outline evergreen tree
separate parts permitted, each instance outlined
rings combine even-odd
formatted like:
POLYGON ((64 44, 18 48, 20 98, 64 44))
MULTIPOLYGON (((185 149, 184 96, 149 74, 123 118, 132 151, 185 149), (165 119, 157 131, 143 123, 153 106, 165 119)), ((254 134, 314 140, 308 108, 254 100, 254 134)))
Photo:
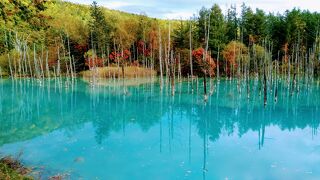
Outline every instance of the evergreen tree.
POLYGON ((238 20, 237 15, 236 8, 235 6, 231 6, 230 10, 229 8, 228 10, 226 18, 226 34, 227 42, 233 41, 238 39, 238 20))
POLYGON ((203 8, 199 11, 199 15, 197 23, 197 41, 201 44, 203 44, 205 41, 205 36, 207 28, 208 20, 210 12, 210 10, 209 10, 204 7, 201 7, 203 8))
POLYGON ((95 51, 98 56, 102 56, 106 51, 108 44, 109 46, 110 34, 110 28, 109 28, 104 14, 99 6, 98 6, 96 1, 94 1, 91 6, 90 10, 91 10, 90 32, 90 36, 89 34, 91 46, 90 47, 95 51))
POLYGON ((220 8, 217 4, 213 4, 215 5, 211 8, 210 23, 210 31, 209 48, 211 51, 215 58, 217 58, 218 52, 218 50, 222 50, 226 43, 226 38, 225 34, 226 30, 226 24, 224 20, 224 17, 220 8))
POLYGON ((173 35, 173 48, 182 49, 187 48, 185 49, 189 48, 189 28, 185 22, 181 20, 180 21, 179 25, 175 30, 174 28, 173 35))

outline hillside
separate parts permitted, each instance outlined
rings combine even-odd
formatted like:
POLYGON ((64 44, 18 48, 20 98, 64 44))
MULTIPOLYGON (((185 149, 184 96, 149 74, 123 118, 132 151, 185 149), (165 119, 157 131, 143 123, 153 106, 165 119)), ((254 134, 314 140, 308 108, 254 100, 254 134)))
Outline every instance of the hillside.
MULTIPOLYGON (((48 60, 50 64, 55 64, 58 58, 58 50, 63 54, 62 50, 67 48, 67 41, 69 41, 71 48, 71 52, 77 62, 77 66, 80 70, 84 68, 84 57, 86 52, 91 49, 90 38, 90 27, 91 17, 90 6, 86 5, 76 4, 59 0, 54 0, 46 2, 42 1, 35 3, 31 0, 20 0, 12 2, 8 0, 0 2, 1 11, 0 22, 0 71, 3 74, 9 74, 9 66, 7 52, 14 60, 20 58, 17 51, 17 46, 22 46, 25 42, 28 47, 31 60, 35 51, 38 54, 44 51, 48 51, 49 56, 48 60)), ((150 41, 158 30, 158 25, 160 25, 163 34, 167 33, 167 28, 169 21, 152 18, 143 15, 139 15, 108 9, 104 7, 98 7, 103 13, 106 24, 99 24, 99 26, 108 26, 111 32, 109 32, 110 40, 109 45, 112 46, 115 42, 118 47, 120 43, 128 48, 139 40, 150 41), (144 35, 141 34, 144 30, 144 35)), ((170 23, 172 28, 176 26, 178 21, 171 21, 170 23)))
POLYGON ((112 65, 122 66, 133 65, 163 71, 163 76, 169 76, 170 68, 175 68, 174 72, 184 76, 191 75, 203 76, 203 72, 210 77, 220 74, 224 76, 238 76, 248 69, 249 73, 262 74, 266 63, 270 66, 278 63, 283 74, 302 72, 308 72, 318 76, 320 69, 319 57, 320 49, 320 14, 298 9, 289 10, 282 14, 269 14, 259 9, 253 10, 243 3, 240 16, 234 7, 229 7, 227 15, 223 14, 219 5, 215 4, 209 9, 203 8, 195 18, 190 21, 164 20, 108 9, 95 3, 89 6, 57 0, 48 1, 40 0, 2 0, 0 4, 0 75, 43 77, 51 75, 70 74, 92 68, 96 66, 101 67, 112 65), (236 69, 240 64, 242 69, 236 69))

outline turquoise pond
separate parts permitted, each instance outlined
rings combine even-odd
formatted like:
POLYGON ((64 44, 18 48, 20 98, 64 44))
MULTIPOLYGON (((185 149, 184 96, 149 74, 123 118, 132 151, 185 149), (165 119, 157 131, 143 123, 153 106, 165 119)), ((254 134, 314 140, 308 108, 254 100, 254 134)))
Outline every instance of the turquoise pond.
POLYGON ((282 179, 320 179, 320 137, 319 133, 320 115, 320 87, 316 82, 308 83, 301 82, 299 89, 292 92, 285 83, 279 83, 278 102, 274 102, 274 90, 268 89, 268 102, 265 107, 259 81, 250 80, 250 96, 248 100, 245 83, 232 80, 211 81, 208 85, 209 96, 208 101, 204 102, 200 85, 191 92, 191 83, 185 81, 176 84, 175 97, 171 96, 170 89, 165 85, 161 91, 158 81, 138 85, 122 87, 113 82, 104 83, 93 87, 83 79, 76 79, 73 83, 55 79, 40 81, 28 79, 0 79, 0 156, 12 155, 18 157, 25 165, 35 168, 34 176, 44 179, 61 173, 68 179, 138 179, 282 179), (237 88, 241 86, 241 93, 237 88))

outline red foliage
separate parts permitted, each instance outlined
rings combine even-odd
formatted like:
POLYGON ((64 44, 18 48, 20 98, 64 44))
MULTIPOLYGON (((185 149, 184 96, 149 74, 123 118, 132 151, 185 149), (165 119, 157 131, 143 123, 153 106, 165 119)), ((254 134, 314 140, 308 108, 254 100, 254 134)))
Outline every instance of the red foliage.
POLYGON ((141 55, 143 55, 147 57, 151 55, 151 51, 150 48, 148 48, 146 44, 143 40, 139 40, 137 43, 138 54, 139 53, 141 55))
POLYGON ((125 51, 124 49, 123 56, 122 58, 126 60, 128 60, 130 58, 131 54, 131 52, 130 51, 126 49, 125 51))
POLYGON ((206 51, 202 48, 198 48, 198 49, 192 51, 192 54, 195 59, 196 59, 196 63, 200 66, 202 71, 206 71, 210 74, 208 75, 214 75, 215 73, 216 64, 215 62, 208 52, 204 52, 206 51), (204 56, 206 56, 204 62, 204 56))
POLYGON ((126 49, 127 50, 125 50, 121 53, 114 52, 110 53, 109 58, 115 62, 117 62, 119 60, 121 62, 125 60, 128 60, 130 57, 131 53, 130 51, 126 49))
POLYGON ((53 60, 52 62, 52 60, 48 62, 48 66, 51 67, 56 66, 58 64, 57 61, 53 60))
POLYGON ((137 42, 137 46, 138 52, 139 54, 143 53, 143 49, 145 45, 144 41, 140 40, 137 42))
POLYGON ((206 51, 202 48, 198 48, 198 49, 192 51, 192 54, 194 58, 198 61, 202 61, 203 59, 204 51, 206 51))
POLYGON ((73 47, 76 49, 78 50, 76 51, 83 52, 87 52, 87 45, 83 44, 85 45, 78 44, 73 47))
POLYGON ((109 56, 109 57, 111 60, 115 60, 118 56, 119 55, 115 52, 111 52, 109 56))
POLYGON ((85 62, 85 65, 89 67, 89 68, 98 67, 103 67, 104 63, 103 64, 104 60, 104 59, 97 57, 93 58, 87 58, 85 62))

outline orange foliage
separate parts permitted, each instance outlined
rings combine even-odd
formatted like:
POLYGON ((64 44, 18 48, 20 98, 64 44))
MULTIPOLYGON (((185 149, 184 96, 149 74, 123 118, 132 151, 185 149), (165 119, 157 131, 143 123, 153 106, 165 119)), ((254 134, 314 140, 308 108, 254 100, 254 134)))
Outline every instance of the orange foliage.
POLYGON ((216 63, 215 62, 208 52, 204 52, 206 51, 202 48, 198 48, 198 49, 192 51, 192 54, 196 61, 195 63, 200 67, 203 72, 206 71, 207 71, 210 76, 216 75, 215 74, 216 63), (205 59, 205 61, 203 60, 205 59), (204 57, 205 55, 205 58, 204 57))
POLYGON ((118 59, 120 62, 124 62, 124 61, 129 59, 131 55, 131 52, 129 50, 125 50, 121 53, 112 52, 109 56, 109 58, 115 62, 118 62, 118 59))
POLYGON ((231 67, 231 65, 236 66, 237 64, 237 60, 242 57, 240 56, 247 55, 248 51, 247 47, 242 43, 234 41, 232 41, 226 46, 222 53, 222 54, 224 58, 231 67))
POLYGON ((226 73, 230 75, 232 69, 230 68, 236 69, 238 66, 238 61, 244 61, 244 62, 241 63, 246 63, 245 61, 246 61, 248 54, 248 50, 246 46, 243 43, 235 41, 231 41, 224 49, 222 53, 223 56, 226 61, 227 66, 226 69, 226 73))
POLYGON ((90 69, 94 67, 103 67, 104 63, 103 64, 104 60, 104 59, 97 57, 93 58, 87 58, 85 62, 85 65, 89 67, 90 69))

